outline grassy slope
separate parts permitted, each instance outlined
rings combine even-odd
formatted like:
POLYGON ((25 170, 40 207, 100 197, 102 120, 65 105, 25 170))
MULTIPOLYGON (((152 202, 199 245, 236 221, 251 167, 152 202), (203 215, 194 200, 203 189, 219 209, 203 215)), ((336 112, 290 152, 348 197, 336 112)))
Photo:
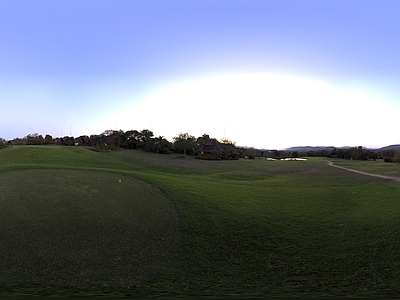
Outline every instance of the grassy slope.
POLYGON ((241 161, 235 167, 223 166, 201 175, 187 171, 183 176, 162 179, 170 182, 169 188, 179 205, 187 227, 190 252, 190 270, 197 272, 190 280, 195 281, 189 283, 205 291, 218 289, 230 292, 266 293, 272 295, 338 295, 361 294, 370 295, 398 291, 399 256, 396 252, 399 245, 398 199, 399 185, 352 174, 330 168, 324 163, 241 161), (224 167, 229 170, 219 170, 224 167))
POLYGON ((338 159, 334 159, 331 161, 340 166, 351 168, 362 171, 377 174, 400 177, 400 165, 395 163, 387 163, 380 161, 353 161, 338 159))
MULTIPOLYGON (((33 167, 60 168, 73 168, 91 170, 105 170, 144 180, 161 189, 173 203, 179 215, 179 230, 174 232, 182 238, 173 242, 169 248, 163 248, 173 261, 174 255, 169 251, 179 251, 181 264, 177 270, 175 261, 165 269, 164 273, 147 280, 137 281, 138 291, 134 291, 135 284, 131 281, 131 286, 114 284, 108 288, 110 292, 137 293, 141 291, 151 294, 222 295, 240 295, 253 296, 262 295, 279 296, 302 295, 306 296, 399 295, 400 257, 398 250, 400 245, 399 198, 400 184, 355 174, 327 166, 326 161, 288 162, 269 162, 262 160, 223 161, 219 162, 176 158, 172 155, 167 156, 150 154, 134 151, 123 151, 112 153, 98 153, 79 148, 58 147, 42 148, 14 148, 0 150, 0 172, 6 172, 1 176, 24 173, 6 171, 33 167)), ((74 178, 82 178, 85 171, 79 171, 84 173, 75 173, 74 178)), ((104 191, 113 189, 106 185, 104 191)), ((19 192, 14 190, 9 197, 19 192)))
POLYGON ((179 221, 175 208, 162 191, 147 183, 122 174, 117 174, 115 169, 111 168, 112 173, 104 172, 105 167, 115 167, 112 158, 83 149, 75 148, 43 147, 17 147, 4 150, 0 153, 1 168, 0 177, 0 262, 0 285, 4 294, 15 294, 19 296, 26 294, 66 293, 103 294, 113 295, 124 289, 129 289, 131 293, 142 295, 150 285, 160 277, 171 276, 180 268, 179 255, 181 241, 178 229, 179 221), (14 168, 19 171, 8 172, 14 168))

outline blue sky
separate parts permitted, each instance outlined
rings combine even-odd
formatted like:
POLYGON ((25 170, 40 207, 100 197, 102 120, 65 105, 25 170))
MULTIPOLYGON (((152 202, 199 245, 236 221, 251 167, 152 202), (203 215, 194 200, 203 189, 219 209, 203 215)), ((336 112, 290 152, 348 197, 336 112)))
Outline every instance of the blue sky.
POLYGON ((298 0, 229 1, 171 0, 166 1, 78 0, 60 1, 0 0, 0 138, 11 139, 32 133, 73 136, 99 134, 108 129, 137 130, 148 129, 169 139, 182 131, 197 136, 206 133, 215 138, 228 138, 240 145, 274 149, 305 145, 362 146, 377 147, 400 143, 397 127, 400 113, 400 34, 399 1, 339 0, 324 1, 298 0))

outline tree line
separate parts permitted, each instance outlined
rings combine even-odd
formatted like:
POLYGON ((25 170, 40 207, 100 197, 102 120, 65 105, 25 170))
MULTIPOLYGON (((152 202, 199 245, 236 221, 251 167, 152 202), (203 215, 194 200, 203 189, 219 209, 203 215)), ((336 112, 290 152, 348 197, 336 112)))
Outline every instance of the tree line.
POLYGON ((324 149, 316 151, 311 151, 300 153, 305 156, 316 157, 324 157, 344 159, 351 160, 376 160, 380 159, 386 162, 395 162, 400 163, 400 151, 393 150, 387 149, 389 150, 373 151, 375 150, 366 149, 361 146, 356 147, 348 148, 345 149, 335 148, 331 150, 326 150, 324 149))
MULTIPOLYGON (((67 136, 54 138, 50 135, 43 136, 37 133, 29 134, 22 138, 16 138, 7 142, 7 141, 0 137, 0 149, 8 144, 13 145, 49 145, 51 144, 69 146, 86 146, 93 147, 100 151, 109 151, 116 150, 120 148, 141 150, 161 154, 167 154, 174 153, 186 155, 195 155, 197 148, 212 139, 208 134, 196 137, 187 133, 178 133, 171 142, 163 136, 154 136, 154 133, 148 129, 139 130, 107 130, 98 135, 84 135, 77 137, 67 136)), ((301 157, 323 157, 353 160, 373 160, 382 159, 386 162, 395 162, 400 163, 400 151, 390 150, 377 151, 366 149, 361 146, 343 149, 342 148, 324 149, 300 152, 296 151, 274 150, 262 150, 254 148, 236 147, 237 144, 227 139, 220 139, 219 141, 224 151, 222 158, 229 159, 241 158, 246 157, 251 158, 273 158, 278 159, 290 157, 294 158, 301 157)))
MULTIPOLYGON (((107 130, 100 134, 96 135, 83 135, 78 137, 68 136, 54 138, 50 135, 43 136, 37 133, 29 134, 22 138, 18 138, 8 141, 8 145, 50 145, 52 144, 66 146, 84 146, 93 147, 100 151, 110 151, 122 148, 129 149, 134 149, 161 154, 165 154, 176 153, 186 155, 194 155, 197 148, 212 139, 208 134, 204 134, 196 138, 188 133, 178 133, 171 142, 163 136, 154 136, 154 133, 148 129, 144 129, 140 131, 136 130, 130 130, 126 131, 120 130, 107 130)), ((227 139, 220 139, 219 142, 223 148, 226 158, 233 158, 236 151, 236 147, 235 143, 227 139)), ((2 139, 4 144, 7 142, 2 139)))

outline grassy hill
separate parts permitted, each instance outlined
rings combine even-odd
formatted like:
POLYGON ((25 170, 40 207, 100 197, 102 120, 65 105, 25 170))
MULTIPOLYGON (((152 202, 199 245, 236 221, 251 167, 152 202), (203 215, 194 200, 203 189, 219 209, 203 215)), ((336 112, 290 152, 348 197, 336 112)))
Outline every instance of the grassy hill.
POLYGON ((58 296, 69 295, 100 296, 151 296, 268 297, 312 296, 316 297, 371 296, 400 296, 400 254, 399 183, 360 175, 331 167, 322 159, 289 162, 260 160, 208 161, 127 150, 109 153, 95 152, 81 147, 66 147, 14 146, 0 150, 0 237, 0 296, 58 296))

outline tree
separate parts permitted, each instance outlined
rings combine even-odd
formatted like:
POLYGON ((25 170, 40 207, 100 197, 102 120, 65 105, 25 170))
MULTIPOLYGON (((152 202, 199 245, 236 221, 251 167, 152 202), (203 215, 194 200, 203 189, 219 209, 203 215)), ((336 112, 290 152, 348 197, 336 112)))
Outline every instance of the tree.
POLYGON ((82 135, 75 139, 75 142, 79 144, 77 145, 84 146, 90 145, 90 138, 86 135, 82 135))
POLYGON ((341 159, 345 158, 345 151, 346 150, 342 149, 333 148, 329 154, 328 153, 328 157, 337 158, 341 158, 341 159))
POLYGON ((148 151, 149 149, 149 144, 151 140, 151 139, 154 135, 153 132, 147 129, 143 129, 145 130, 140 131, 139 136, 139 140, 142 142, 144 150, 148 151))
POLYGON ((6 147, 6 140, 2 138, 0 138, 0 149, 6 147))
POLYGON ((207 134, 203 134, 202 136, 197 138, 197 146, 200 146, 204 144, 211 139, 209 135, 207 134))
POLYGON ((381 154, 381 155, 384 159, 387 158, 393 159, 396 153, 396 151, 394 150, 390 150, 390 149, 388 150, 383 150, 381 154))
POLYGON ((88 142, 89 146, 99 146, 100 144, 100 136, 98 135, 90 135, 88 142))
POLYGON ((173 143, 175 147, 175 149, 182 152, 186 157, 186 153, 189 151, 193 152, 195 147, 197 146, 196 139, 194 136, 190 135, 187 133, 181 133, 179 134, 173 138, 173 143))
POLYGON ((236 143, 230 140, 225 138, 221 138, 220 141, 220 143, 228 145, 231 145, 236 146, 236 143))
POLYGON ((100 146, 107 148, 108 150, 119 149, 121 142, 122 138, 123 140, 124 132, 121 130, 105 130, 100 136, 99 141, 100 146))
POLYGON ((239 154, 237 153, 236 144, 235 142, 231 141, 228 139, 222 138, 224 139, 220 139, 220 143, 222 150, 223 148, 222 159, 237 159, 239 158, 239 154))
POLYGON ((282 155, 282 151, 278 150, 271 150, 271 154, 272 158, 280 158, 282 155))
POLYGON ((171 143, 166 139, 162 136, 160 136, 153 139, 154 141, 154 152, 156 152, 158 154, 167 154, 171 153, 172 143, 171 143))
POLYGON ((61 138, 61 145, 69 146, 73 146, 74 144, 74 137, 64 136, 66 137, 61 138))
POLYGON ((358 148, 353 148, 352 155, 352 159, 357 160, 366 160, 367 158, 365 151, 363 150, 361 146, 356 147, 358 148))
POLYGON ((44 143, 47 144, 53 144, 53 139, 51 135, 47 134, 44 139, 44 143))
POLYGON ((140 134, 139 131, 135 130, 130 130, 125 132, 122 139, 123 139, 123 142, 122 142, 125 148, 133 149, 137 149, 140 148, 140 143, 141 143, 139 139, 140 138, 140 134))
POLYGON ((398 163, 399 165, 400 163, 400 151, 396 151, 395 155, 394 156, 393 161, 398 163))
POLYGON ((27 142, 25 143, 28 145, 40 145, 44 144, 44 140, 43 136, 38 134, 39 133, 35 133, 33 134, 29 134, 25 137, 27 142))
POLYGON ((253 147, 249 147, 251 148, 246 148, 244 151, 244 155, 247 156, 252 159, 256 157, 259 157, 261 151, 253 147))
POLYGON ((26 145, 27 141, 25 136, 24 138, 15 138, 12 140, 8 142, 11 143, 13 145, 26 145))

